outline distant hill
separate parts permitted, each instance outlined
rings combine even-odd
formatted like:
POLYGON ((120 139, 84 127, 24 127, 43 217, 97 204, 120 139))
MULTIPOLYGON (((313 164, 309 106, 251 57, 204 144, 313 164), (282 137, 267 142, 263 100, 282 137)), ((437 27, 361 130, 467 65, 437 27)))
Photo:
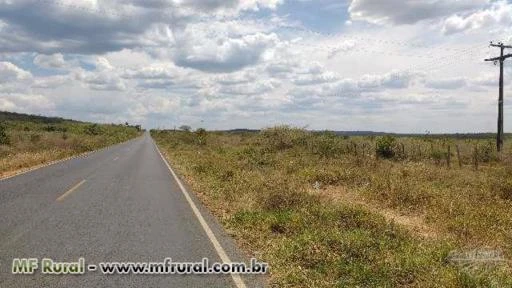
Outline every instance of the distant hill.
POLYGON ((27 121, 37 123, 49 124, 53 124, 65 122, 69 122, 82 123, 84 122, 74 120, 66 119, 58 117, 51 117, 36 115, 17 113, 14 112, 0 111, 0 122, 3 121, 27 121))

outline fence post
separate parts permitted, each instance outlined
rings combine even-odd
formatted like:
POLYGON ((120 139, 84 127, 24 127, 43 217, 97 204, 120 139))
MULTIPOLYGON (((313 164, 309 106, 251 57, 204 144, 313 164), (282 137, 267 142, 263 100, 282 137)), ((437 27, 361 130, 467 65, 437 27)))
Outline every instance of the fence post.
POLYGON ((478 170, 478 148, 476 144, 475 143, 473 156, 474 166, 475 170, 478 170))
POLYGON ((458 160, 459 168, 462 168, 462 159, 461 159, 459 146, 460 145, 456 144, 456 151, 458 160))
POLYGON ((447 155, 446 159, 448 168, 452 167, 451 166, 451 146, 452 145, 448 144, 447 151, 447 155))

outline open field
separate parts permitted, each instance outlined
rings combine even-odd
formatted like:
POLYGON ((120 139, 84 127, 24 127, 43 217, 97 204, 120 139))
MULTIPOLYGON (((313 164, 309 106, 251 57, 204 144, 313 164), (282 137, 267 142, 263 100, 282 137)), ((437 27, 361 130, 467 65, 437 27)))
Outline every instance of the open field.
POLYGON ((125 141, 140 135, 140 128, 132 126, 88 123, 63 119, 4 112, 0 112, 0 177, 6 176, 27 168, 100 148, 125 141))
POLYGON ((498 155, 494 150, 493 139, 448 138, 425 136, 396 138, 382 137, 342 137, 327 133, 314 133, 286 127, 277 127, 257 133, 244 133, 152 131, 152 135, 168 158, 202 200, 214 213, 247 253, 271 264, 270 283, 282 287, 512 287, 512 279, 509 260, 512 255, 512 184, 511 143, 506 141, 504 154, 498 155))

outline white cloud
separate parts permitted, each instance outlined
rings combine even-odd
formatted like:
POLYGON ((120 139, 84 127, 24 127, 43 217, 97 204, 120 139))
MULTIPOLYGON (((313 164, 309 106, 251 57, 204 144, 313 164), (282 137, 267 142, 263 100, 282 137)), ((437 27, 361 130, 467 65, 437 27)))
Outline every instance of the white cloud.
POLYGON ((318 73, 305 75, 301 75, 293 79, 292 82, 297 85, 312 85, 324 83, 335 82, 340 78, 335 74, 337 73, 329 72, 324 72, 322 73, 318 73))
POLYGON ((226 1, 214 0, 201 1, 197 0, 156 0, 144 1, 138 0, 86 1, 56 1, 19 0, 15 1, 0 1, 0 17, 3 21, 0 27, 0 51, 13 52, 38 52, 47 54, 58 53, 77 53, 92 54, 119 51, 125 48, 138 48, 172 43, 172 31, 186 26, 198 16, 205 17, 237 17, 244 11, 255 11, 261 9, 276 9, 283 0, 230 0, 226 1))
POLYGON ((0 83, 7 83, 15 81, 19 81, 31 79, 32 77, 31 73, 22 69, 15 65, 9 62, 2 61, 1 63, 0 61, 0 83))
POLYGON ((500 1, 495 3, 489 8, 477 11, 466 16, 454 15, 446 19, 443 24, 442 31, 445 34, 452 34, 464 31, 485 28, 498 25, 502 27, 510 27, 512 24, 512 4, 509 4, 505 1, 500 1))
POLYGON ((123 91, 127 89, 126 85, 123 79, 118 75, 107 72, 90 72, 81 70, 74 73, 74 79, 83 83, 87 87, 93 90, 121 91, 123 91))
POLYGON ((35 57, 33 63, 34 61, 34 64, 44 68, 64 68, 68 65, 67 64, 62 54, 58 53, 54 53, 56 54, 48 55, 40 54, 35 57))
POLYGON ((140 79, 169 79, 177 76, 171 67, 167 67, 160 65, 153 65, 151 66, 144 67, 140 69, 131 69, 127 71, 123 74, 123 78, 140 79))
POLYGON ((511 30, 509 5, 504 2, 477 0, 380 1, 374 0, 355 0, 349 3, 330 1, 305 1, 281 6, 282 0, 211 0, 205 1, 187 0, 38 1, 34 0, 0 1, 0 109, 40 113, 51 110, 56 115, 94 121, 142 123, 150 127, 170 127, 182 124, 218 129, 241 127, 258 128, 279 123, 306 125, 313 129, 380 130, 414 132, 440 129, 462 131, 471 123, 471 129, 486 130, 495 126, 485 124, 488 118, 494 123, 495 99, 498 70, 482 60, 497 51, 482 51, 477 45, 486 46, 489 40, 511 30), (340 19, 322 19, 324 11, 338 11, 340 19), (472 115, 461 120, 442 123, 448 115, 472 115), (318 11, 299 10, 316 5, 318 11))
POLYGON ((478 8, 489 3, 489 0, 428 0, 424 1, 412 0, 390 0, 386 1, 378 0, 352 0, 348 10, 352 20, 361 20, 376 24, 413 24, 419 21, 429 19, 434 19, 456 13, 478 8))
POLYGON ((41 77, 35 78, 33 84, 30 86, 33 88, 50 89, 54 89, 58 87, 61 87, 72 82, 73 79, 67 75, 57 75, 55 76, 41 77))
POLYGON ((362 76, 358 83, 358 87, 365 89, 386 88, 397 89, 401 89, 409 87, 413 80, 420 74, 414 73, 397 71, 393 71, 382 75, 368 74, 362 76))
POLYGON ((229 35, 227 31, 222 35, 218 35, 218 31, 202 26, 203 30, 196 27, 190 26, 177 40, 177 48, 173 59, 178 66, 193 68, 199 70, 209 72, 230 72, 258 64, 262 59, 267 50, 276 46, 279 40, 276 34, 270 34, 258 33, 243 35, 229 35))
POLYGON ((55 106, 48 98, 42 95, 34 94, 8 93, 10 94, 6 94, 0 95, 0 110, 7 111, 12 111, 24 113, 32 113, 36 114, 43 113, 47 113, 53 110, 55 106))
POLYGON ((466 86, 467 84, 467 80, 461 77, 456 77, 458 78, 444 79, 430 79, 425 82, 425 86, 429 88, 438 89, 458 89, 466 86))
POLYGON ((262 95, 266 93, 270 92, 280 87, 280 82, 273 80, 261 80, 256 82, 236 85, 221 86, 217 93, 232 95, 262 95))

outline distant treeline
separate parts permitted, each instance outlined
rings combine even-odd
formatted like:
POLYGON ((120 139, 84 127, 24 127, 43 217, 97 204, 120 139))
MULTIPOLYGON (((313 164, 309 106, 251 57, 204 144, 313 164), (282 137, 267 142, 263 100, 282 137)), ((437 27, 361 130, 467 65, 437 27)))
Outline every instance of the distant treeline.
MULTIPOLYGON (((95 123, 80 121, 58 117, 35 115, 18 113, 14 112, 0 111, 0 123, 11 121, 15 123, 22 124, 28 122, 36 124, 47 124, 44 129, 49 132, 54 131, 61 131, 61 129, 55 126, 62 125, 82 124, 87 125, 98 126, 99 124, 95 123)), ((131 125, 127 122, 123 124, 105 124, 103 125, 123 126, 136 128, 137 130, 141 131, 142 129, 141 125, 131 125)))
MULTIPOLYGON (((364 131, 342 131, 324 130, 322 131, 318 130, 314 130, 310 132, 319 133, 332 133, 339 136, 369 136, 367 137, 375 136, 383 136, 388 135, 396 137, 419 137, 442 138, 472 139, 484 139, 495 138, 497 134, 488 132, 482 133, 457 133, 435 134, 403 133, 390 133, 386 132, 364 131)), ((257 133, 261 131, 257 129, 234 129, 230 130, 226 130, 218 131, 216 132, 237 133, 257 133)), ((511 135, 509 132, 505 136, 507 137, 511 135)))
POLYGON ((2 111, 0 111, 0 121, 27 121, 31 122, 49 124, 53 124, 65 122, 70 122, 81 123, 81 121, 66 119, 59 117, 51 117, 36 115, 24 114, 12 112, 2 111))

